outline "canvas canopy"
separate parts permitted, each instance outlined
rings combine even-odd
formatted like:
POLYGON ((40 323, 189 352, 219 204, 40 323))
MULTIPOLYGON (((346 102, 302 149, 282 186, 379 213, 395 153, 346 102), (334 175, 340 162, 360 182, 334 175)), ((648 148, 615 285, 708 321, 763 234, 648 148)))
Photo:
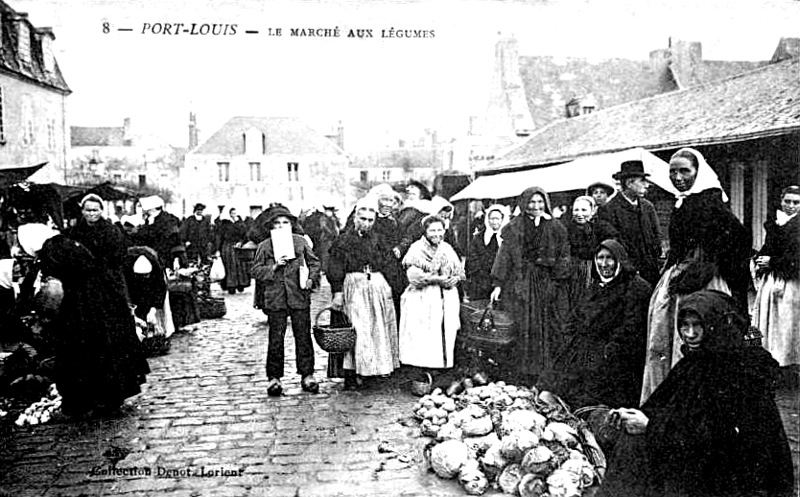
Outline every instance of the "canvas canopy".
POLYGON ((611 175, 620 170, 620 163, 630 160, 639 160, 643 162, 645 171, 650 174, 649 180, 672 194, 677 192, 669 179, 669 164, 642 148, 632 148, 625 151, 581 157, 570 162, 557 165, 522 171, 503 173, 487 176, 481 176, 450 199, 452 201, 471 199, 501 199, 519 196, 527 187, 538 186, 549 192, 555 192, 586 189, 590 184, 599 181, 612 185, 616 184, 611 175))

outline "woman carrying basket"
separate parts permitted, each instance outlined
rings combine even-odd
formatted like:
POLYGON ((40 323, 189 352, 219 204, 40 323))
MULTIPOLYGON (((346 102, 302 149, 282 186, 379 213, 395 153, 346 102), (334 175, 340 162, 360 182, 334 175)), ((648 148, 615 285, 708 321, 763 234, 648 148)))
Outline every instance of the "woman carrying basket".
POLYGON ((329 361, 329 377, 345 376, 345 390, 359 389, 358 377, 388 375, 400 366, 397 327, 391 289, 383 274, 393 262, 389 252, 381 249, 380 242, 372 231, 377 214, 377 201, 369 196, 358 201, 354 213, 354 225, 339 236, 330 249, 329 256, 328 278, 333 296, 332 309, 342 310, 356 329, 357 337, 354 349, 344 355, 343 359, 332 355, 329 361))

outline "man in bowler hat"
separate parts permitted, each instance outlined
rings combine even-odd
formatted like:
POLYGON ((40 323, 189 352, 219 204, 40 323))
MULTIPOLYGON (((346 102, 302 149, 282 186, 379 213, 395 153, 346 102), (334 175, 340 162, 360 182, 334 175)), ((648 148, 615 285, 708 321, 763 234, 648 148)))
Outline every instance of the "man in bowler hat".
POLYGON ((611 224, 619 232, 619 241, 625 246, 632 262, 642 277, 654 287, 659 279, 659 257, 661 253, 661 235, 658 218, 653 204, 644 198, 651 183, 647 178, 649 174, 645 172, 642 161, 638 160, 624 161, 619 171, 613 175, 614 180, 619 180, 621 191, 598 210, 598 218, 611 224))

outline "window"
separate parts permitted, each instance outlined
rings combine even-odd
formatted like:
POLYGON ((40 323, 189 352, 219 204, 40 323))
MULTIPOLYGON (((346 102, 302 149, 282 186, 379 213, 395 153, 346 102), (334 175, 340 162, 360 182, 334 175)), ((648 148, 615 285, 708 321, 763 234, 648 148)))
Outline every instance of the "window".
POLYGON ((0 145, 4 145, 6 142, 5 136, 4 109, 5 108, 4 101, 4 97, 3 90, 0 86, 0 145))
POLYGON ((383 170, 382 173, 382 177, 383 181, 390 181, 391 177, 391 170, 383 170))
POLYGON ((18 23, 18 32, 19 36, 18 41, 19 55, 23 62, 30 63, 31 59, 30 44, 30 34, 28 25, 25 21, 21 20, 18 23))
POLYGON ((218 181, 223 182, 230 182, 230 164, 227 162, 218 162, 218 181))
POLYGON ((33 106, 30 95, 25 94, 22 99, 22 141, 23 145, 32 145, 34 142, 34 125, 33 106))
POLYGON ((138 180, 139 188, 143 188, 146 187, 147 183, 146 179, 146 175, 141 174, 139 175, 138 176, 138 180))
POLYGON ((54 57, 52 49, 52 38, 47 34, 43 34, 41 37, 41 44, 44 63, 45 70, 49 73, 53 73, 55 68, 54 57))
POLYGON ((261 162, 249 162, 250 170, 250 181, 261 181, 261 162))
POLYGON ((55 119, 48 119, 47 128, 47 137, 48 149, 53 150, 56 148, 56 140, 55 123, 55 119))
POLYGON ((288 180, 291 182, 295 182, 299 181, 299 164, 295 162, 287 162, 288 180))
POLYGON ((368 182, 369 178, 369 175, 367 170, 363 170, 361 171, 360 172, 360 180, 363 184, 364 183, 368 182))
POLYGON ((122 175, 118 173, 114 173, 113 176, 113 181, 116 183, 118 183, 122 181, 122 175))

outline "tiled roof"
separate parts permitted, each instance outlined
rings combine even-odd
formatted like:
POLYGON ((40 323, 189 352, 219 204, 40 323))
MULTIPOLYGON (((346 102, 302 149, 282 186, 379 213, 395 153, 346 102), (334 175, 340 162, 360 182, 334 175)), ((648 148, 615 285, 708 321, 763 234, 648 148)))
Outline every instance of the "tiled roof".
POLYGON ((30 63, 24 63, 18 55, 18 32, 14 24, 14 18, 18 16, 16 12, 0 0, 0 13, 2 17, 0 55, 0 71, 7 71, 63 93, 72 93, 61 73, 57 61, 53 61, 54 67, 52 72, 48 72, 45 68, 44 59, 41 46, 37 41, 36 27, 25 20, 20 21, 28 24, 30 35, 30 47, 31 59, 30 63))
MULTIPOLYGON (((597 101, 597 110, 652 96, 676 89, 675 84, 666 71, 654 69, 649 61, 639 61, 624 59, 609 59, 593 61, 587 59, 539 56, 520 56, 520 71, 535 130, 555 120, 565 117, 565 105, 573 98, 591 93, 597 101)), ((766 62, 751 62, 702 60, 697 63, 695 78, 686 85, 708 83, 749 71, 766 64, 766 62)))
POLYGON ((594 62, 580 58, 528 57, 520 56, 520 71, 535 130, 555 120, 565 117, 566 104, 573 98, 591 93, 597 99, 597 108, 601 109, 654 95, 660 92, 657 76, 651 71, 648 62, 622 59, 610 59, 594 62))
POLYGON ((654 150, 674 148, 682 146, 732 142, 785 133, 800 130, 800 59, 791 59, 780 63, 772 64, 724 80, 659 95, 600 110, 591 114, 556 121, 535 133, 522 144, 487 166, 484 171, 562 162, 582 156, 639 147, 654 150))
POLYGON ((351 153, 352 161, 349 167, 355 169, 378 168, 391 168, 402 167, 410 169, 438 167, 441 166, 441 150, 430 147, 415 147, 413 148, 396 148, 384 149, 362 153, 351 153))
POLYGON ((334 142, 311 128, 300 119, 293 117, 246 117, 241 116, 232 118, 207 140, 190 153, 195 154, 214 154, 226 156, 243 155, 243 136, 246 131, 252 128, 259 130, 265 135, 266 147, 266 155, 275 154, 288 154, 292 155, 311 154, 321 154, 344 155, 344 151, 337 146, 334 142))
POLYGON ((100 147, 111 146, 123 146, 124 127, 82 127, 70 126, 71 138, 71 147, 88 146, 100 147))

